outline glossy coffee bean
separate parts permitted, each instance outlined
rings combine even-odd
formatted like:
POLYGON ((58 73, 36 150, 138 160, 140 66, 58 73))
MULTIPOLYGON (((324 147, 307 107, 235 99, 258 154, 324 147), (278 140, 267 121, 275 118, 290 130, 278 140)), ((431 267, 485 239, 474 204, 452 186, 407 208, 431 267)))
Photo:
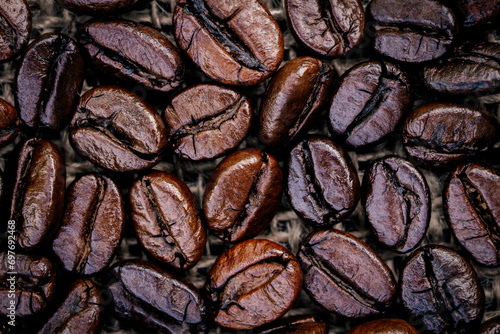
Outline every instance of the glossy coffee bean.
POLYGON ((85 24, 80 30, 79 42, 83 45, 89 60, 97 70, 103 74, 144 86, 155 91, 164 93, 175 89, 181 84, 184 74, 184 68, 179 51, 158 31, 150 27, 126 20, 95 20, 85 24))
POLYGON ((255 333, 260 334, 323 334, 327 334, 327 328, 326 324, 314 316, 297 316, 295 317, 287 318, 279 320, 271 325, 260 329, 255 333))
POLYGON ((13 141, 16 137, 19 132, 19 117, 17 111, 11 104, 4 100, 5 99, 0 98, 0 147, 4 146, 13 141))
POLYGON ((333 133, 341 137, 350 147, 359 147, 378 142, 394 130, 402 118, 411 101, 410 84, 406 75, 395 65, 381 61, 369 61, 357 65, 349 70, 342 76, 333 93, 329 109, 329 121, 333 133))
POLYGON ((337 223, 342 219, 350 215, 355 208, 360 198, 360 185, 356 170, 346 152, 338 145, 326 137, 313 137, 302 141, 294 147, 290 154, 288 164, 287 192, 291 205, 300 218, 312 225, 318 227, 327 226, 337 223))
POLYGON ((401 287, 401 296, 404 306, 409 313, 412 321, 421 325, 426 332, 439 333, 465 333, 476 328, 483 315, 484 307, 484 294, 476 273, 471 265, 455 251, 446 247, 437 245, 429 245, 416 250, 408 260, 402 272, 400 283, 401 287))
POLYGON ((327 99, 329 88, 333 81, 335 75, 327 63, 311 57, 300 57, 292 60, 282 67, 272 79, 262 102, 259 117, 259 139, 267 146, 274 149, 279 149, 288 144, 303 130, 304 130, 316 120, 321 108, 327 99))
POLYGON ((83 80, 84 61, 76 42, 66 35, 58 33, 49 33, 41 36, 31 43, 23 57, 16 78, 16 85, 15 89, 16 103, 19 109, 21 119, 29 128, 47 128, 58 131, 70 121, 77 103, 83 80))
POLYGON ((210 159, 221 156, 237 147, 246 136, 251 124, 253 109, 248 99, 233 89, 211 84, 198 84, 182 91, 174 97, 163 113, 163 119, 166 125, 169 139, 176 153, 185 159, 196 160, 210 159))
POLYGON ((419 332, 411 325, 407 322, 401 319, 377 319, 362 324, 357 326, 346 332, 346 334, 418 334, 419 332))
POLYGON ((276 21, 260 1, 246 0, 235 0, 230 2, 211 0, 179 0, 175 8, 173 20, 175 37, 177 44, 205 74, 220 83, 235 85, 253 85, 262 82, 276 71, 283 58, 284 44, 282 33, 276 21))
POLYGON ((363 241, 345 232, 331 229, 313 232, 306 238, 300 247, 297 257, 301 264, 304 275, 304 289, 311 297, 315 301, 329 311, 351 318, 359 318, 371 315, 375 315, 385 312, 391 305, 395 297, 396 285, 392 272, 382 259, 363 241))
POLYGON ((498 19, 500 16, 500 2, 497 0, 458 0, 454 3, 458 10, 458 15, 460 18, 461 24, 466 28, 472 28, 482 26, 486 24, 490 20, 493 24, 498 23, 498 19))
POLYGON ((154 258, 174 268, 186 270, 194 266, 201 258, 207 238, 205 228, 202 223, 195 203, 195 199, 188 187, 178 178, 168 172, 152 172, 135 181, 129 193, 129 198, 131 210, 131 216, 135 232, 142 247, 154 258))
POLYGON ((5 0, 0 3, 0 63, 8 61, 16 57, 28 42, 31 29, 31 25, 32 21, 30 9, 26 0, 5 0))
POLYGON ((257 236, 271 221, 277 211, 281 198, 283 177, 280 167, 276 158, 260 150, 253 148, 248 148, 231 154, 221 161, 208 180, 205 190, 203 202, 204 215, 210 230, 218 237, 224 241, 234 243, 257 236))
POLYGON ((152 0, 56 0, 63 7, 71 11, 80 15, 99 15, 108 16, 106 15, 130 11, 136 9, 146 6, 152 0))
POLYGON ((328 1, 316 0, 311 1, 305 0, 285 0, 285 7, 288 21, 296 40, 308 49, 322 57, 334 57, 341 56, 360 43, 364 35, 365 21, 365 16, 363 6, 359 0, 332 0, 328 1))
POLYGON ((79 153, 95 164, 108 170, 116 172, 138 171, 152 167, 159 162, 167 143, 165 135, 166 130, 159 114, 136 95, 124 89, 114 86, 100 86, 87 91, 81 98, 75 114, 70 124, 70 139, 73 146, 79 153))
POLYGON ((288 249, 274 242, 262 239, 251 239, 237 244, 218 257, 209 272, 205 288, 214 316, 215 323, 225 328, 235 330, 252 329, 271 322, 279 318, 291 308, 300 294, 302 282, 302 274, 300 266, 295 257, 288 249))
POLYGON ((363 182, 363 201, 368 222, 378 241, 385 246, 397 252, 405 253, 418 246, 425 234, 431 217, 431 198, 428 185, 424 177, 412 163, 402 158, 395 156, 387 156, 373 162, 365 174, 363 182))
POLYGON ((112 180, 99 174, 89 174, 76 179, 67 190, 66 204, 61 226, 57 233, 52 245, 54 252, 61 262, 66 270, 82 275, 90 275, 102 271, 110 262, 120 242, 123 233, 125 222, 125 215, 124 202, 120 190, 112 180))
POLYGON ((108 287, 114 301, 113 308, 115 316, 128 322, 135 328, 148 333, 208 333, 208 312, 200 294, 192 284, 187 281, 142 260, 127 260, 115 264, 111 271, 111 281, 108 287))
POLYGON ((500 331, 500 316, 496 316, 496 317, 490 319, 482 324, 480 328, 478 333, 481 334, 498 334, 500 331))

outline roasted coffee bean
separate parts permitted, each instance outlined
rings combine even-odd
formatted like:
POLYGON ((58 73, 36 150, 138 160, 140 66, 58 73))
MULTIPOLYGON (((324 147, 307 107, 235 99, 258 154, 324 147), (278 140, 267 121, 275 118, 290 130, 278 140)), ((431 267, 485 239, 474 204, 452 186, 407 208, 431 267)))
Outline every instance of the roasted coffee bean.
POLYGON ((28 42, 31 29, 31 25, 32 21, 30 9, 26 0, 3 0, 0 4, 0 63, 10 60, 16 57, 28 42))
POLYGON ((442 169, 458 163, 463 160, 472 158, 480 153, 488 151, 499 138, 499 126, 497 120, 485 111, 475 110, 451 104, 439 103, 433 103, 421 106, 416 109, 406 118, 403 128, 403 144, 408 155, 427 168, 442 169))
POLYGON ((403 320, 399 319, 378 319, 376 320, 370 321, 357 326, 354 328, 346 332, 346 334, 420 334, 417 330, 407 322, 403 320))
MULTIPOLYGON (((4 208, 3 207, 4 189, 4 182, 3 180, 4 178, 2 170, 0 168, 0 209, 4 208)), ((1 215, 0 218, 2 217, 1 215)))
POLYGON ((104 74, 138 84, 155 91, 164 93, 175 89, 181 84, 184 74, 184 66, 179 52, 169 40, 158 31, 150 27, 126 20, 95 20, 86 24, 81 28, 79 41, 84 47, 90 61, 98 71, 104 74))
POLYGON ((480 328, 479 333, 480 334, 496 334, 500 333, 500 316, 497 316, 483 323, 480 328))
POLYGON ((446 247, 438 245, 427 245, 414 252, 408 260, 402 272, 401 279, 401 296, 404 306, 409 313, 412 321, 424 326, 425 332, 440 333, 465 333, 477 326, 483 315, 484 307, 484 294, 476 273, 471 265, 455 251, 446 247))
POLYGON ((195 199, 188 187, 179 179, 173 175, 166 172, 152 172, 135 181, 129 193, 129 197, 131 209, 131 216, 136 234, 141 245, 154 258, 174 268, 186 270, 194 266, 201 259, 206 241, 206 230, 202 223, 195 203, 195 199))
POLYGON ((5 252, 0 254, 0 315, 7 316, 12 314, 16 317, 23 317, 37 314, 43 311, 54 297, 55 293, 55 287, 56 273, 52 264, 47 258, 40 256, 32 256, 20 254, 14 254, 5 252), (15 301, 14 310, 11 312, 12 306, 11 301, 15 301))
POLYGON ((205 286, 205 290, 211 304, 216 324, 225 328, 236 330, 252 329, 276 320, 290 309, 300 294, 302 282, 302 274, 300 266, 295 257, 288 249, 274 242, 262 239, 251 239, 237 244, 219 256, 210 270, 205 286))
POLYGON ((458 10, 458 15, 460 18, 461 24, 466 28, 470 28, 482 26, 489 21, 493 22, 494 24, 498 24, 498 19, 500 15, 500 1, 496 0, 455 0, 455 5, 458 10))
POLYGON ((262 102, 259 119, 260 124, 259 131, 259 139, 270 148, 279 149, 288 144, 304 129, 304 130, 315 121, 320 110, 328 96, 329 88, 333 81, 335 75, 327 63, 311 57, 300 57, 292 60, 282 67, 272 79, 262 102))
POLYGON ((355 208, 360 198, 360 185, 356 170, 346 152, 338 145, 326 137, 313 137, 302 141, 294 147, 290 154, 288 166, 287 193, 293 208, 300 218, 317 227, 327 226, 337 223, 342 219, 350 215, 355 208))
POLYGON ((109 264, 122 237, 125 221, 125 215, 124 202, 120 191, 115 183, 107 177, 97 174, 89 174, 76 179, 70 186, 67 192, 66 205, 60 229, 57 233, 52 245, 54 252, 61 262, 66 270, 79 274, 90 275, 101 271, 109 264))
POLYGON ((209 228, 215 235, 224 241, 234 243, 257 236, 271 221, 277 211, 281 198, 283 177, 280 167, 276 158, 264 152, 254 148, 248 148, 234 153, 226 157, 216 168, 208 180, 205 190, 203 202, 204 214, 209 228))
POLYGON ((253 85, 262 82, 276 71, 283 58, 284 44, 282 33, 276 21, 260 1, 248 0, 235 0, 230 2, 211 0, 179 0, 175 8, 173 20, 175 37, 177 44, 203 72, 213 79, 224 84, 241 85, 253 85))
POLYGON ((194 160, 210 159, 221 156, 238 146, 245 137, 251 125, 253 109, 248 99, 233 89, 211 84, 198 84, 182 91, 174 97, 163 113, 163 119, 167 128, 169 138, 177 154, 184 158, 194 160))
POLYGON ((152 0, 56 0, 63 7, 75 13, 82 15, 99 15, 108 16, 109 14, 113 14, 130 11, 146 6, 152 0))
POLYGON ((412 163, 402 158, 395 156, 387 156, 373 162, 365 174, 363 184, 363 199, 368 223, 379 242, 397 252, 405 253, 418 246, 425 234, 431 217, 431 199, 428 185, 424 177, 412 163))
POLYGON ((325 323, 318 319, 314 316, 296 316, 296 317, 284 319, 280 320, 268 327, 263 328, 256 332, 258 334, 327 334, 327 328, 325 323))
POLYGON ((65 189, 65 166, 61 151, 54 143, 38 138, 34 138, 27 141, 21 146, 17 159, 17 166, 10 212, 10 219, 15 221, 18 235, 17 241, 19 246, 27 251, 40 246, 51 238, 59 223, 63 209, 65 189))
POLYGON ((17 111, 11 104, 4 100, 5 99, 0 98, 0 147, 4 146, 13 141, 16 137, 19 132, 19 117, 17 111))
POLYGON ((16 103, 19 109, 21 119, 29 128, 47 128, 58 131, 70 121, 77 103, 83 80, 84 61, 76 42, 66 35, 58 33, 49 33, 41 36, 31 43, 23 57, 16 78, 16 85, 15 89, 16 103))
POLYGON ((455 16, 449 8, 434 0, 373 0, 367 8, 367 15, 373 19, 374 39, 374 49, 382 55, 398 61, 414 63, 418 63, 438 58, 446 52, 454 40, 457 28, 455 16))
POLYGON ((395 129, 411 102, 410 85, 407 76, 395 65, 381 61, 369 61, 357 65, 349 70, 342 76, 333 93, 329 111, 329 118, 332 131, 352 147, 360 147, 380 141, 395 129))
POLYGON ((307 237, 301 245, 297 256, 304 274, 304 289, 311 297, 315 301, 330 311, 351 318, 359 318, 371 315, 377 315, 387 310, 391 305, 395 297, 396 285, 392 272, 382 259, 363 241, 345 232, 331 229, 314 232, 307 237))
POLYGON ((112 280, 108 287, 114 302, 113 308, 115 316, 126 321, 141 331, 149 333, 208 333, 208 312, 201 296, 194 286, 187 281, 142 260, 129 260, 120 262, 113 266, 111 273, 112 280))
POLYGON ((323 57, 333 57, 342 56, 362 41, 364 35, 365 21, 365 16, 363 6, 359 0, 332 0, 328 1, 318 0, 311 1, 305 0, 285 0, 285 7, 288 21, 296 40, 311 51, 323 57))
POLYGON ((165 136, 166 130, 160 116, 155 110, 134 94, 124 89, 114 86, 100 86, 87 91, 80 100, 79 105, 70 125, 70 139, 73 146, 77 151, 95 164, 111 171, 119 172, 136 171, 147 169, 158 163, 167 144, 167 140, 165 136))

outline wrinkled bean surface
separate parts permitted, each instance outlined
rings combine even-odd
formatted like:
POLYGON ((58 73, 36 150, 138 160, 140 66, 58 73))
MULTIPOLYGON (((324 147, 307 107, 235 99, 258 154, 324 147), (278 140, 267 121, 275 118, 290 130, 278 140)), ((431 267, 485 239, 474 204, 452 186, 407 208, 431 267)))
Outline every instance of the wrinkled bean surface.
POLYGON ((0 63, 10 60, 16 57, 28 42, 31 29, 32 20, 30 10, 26 0, 3 0, 0 4, 0 63))
POLYGON ((5 99, 0 98, 0 147, 4 146, 14 140, 19 132, 19 117, 17 111, 11 104, 4 100, 5 99))

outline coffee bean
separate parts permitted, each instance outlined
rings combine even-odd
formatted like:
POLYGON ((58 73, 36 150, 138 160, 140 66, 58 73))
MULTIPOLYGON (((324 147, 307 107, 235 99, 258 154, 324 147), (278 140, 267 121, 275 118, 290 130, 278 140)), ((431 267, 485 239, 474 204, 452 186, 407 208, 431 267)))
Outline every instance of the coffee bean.
POLYGON ((357 326, 354 328, 346 332, 346 334, 418 334, 419 332, 412 326, 407 322, 401 319, 388 319, 384 318, 370 321, 357 326))
POLYGON ((500 316, 497 316, 483 323, 480 328, 479 333, 480 334, 496 334, 500 332, 500 316))
POLYGON ((500 2, 497 0, 458 0, 454 3, 458 10, 459 16, 461 20, 462 25, 466 28, 470 28, 479 27, 484 25, 490 20, 493 24, 498 23, 498 19, 500 15, 500 2))
POLYGON ((16 57, 25 46, 27 45, 31 31, 32 18, 28 3, 24 0, 4 0, 0 5, 0 63, 8 61, 16 57))
POLYGON ((17 111, 11 104, 4 100, 5 99, 0 98, 0 147, 4 146, 13 141, 16 137, 19 132, 19 117, 17 111))
POLYGON ((254 148, 249 148, 233 153, 222 160, 208 180, 205 190, 203 202, 204 214, 209 228, 215 235, 224 241, 234 243, 257 236, 271 221, 277 211, 281 199, 282 187, 282 173, 276 158, 264 152, 254 148))
MULTIPOLYGON (((4 176, 2 175, 4 175, 1 169, 0 170, 0 209, 4 208, 3 207, 4 191, 4 180, 3 182, 4 176)), ((0 216, 1 217, 4 215, 0 216)))
POLYGON ((195 199, 188 187, 179 179, 173 175, 165 172, 152 172, 136 180, 132 186, 129 195, 133 225, 139 241, 143 248, 156 259, 174 268, 186 270, 194 266, 201 259, 206 241, 206 230, 202 223, 195 203, 195 199))
POLYGON ((274 242, 262 239, 251 239, 237 244, 219 256, 210 270, 205 286, 205 290, 212 306, 215 321, 217 325, 234 330, 252 329, 276 320, 290 309, 300 294, 302 281, 302 273, 295 257, 288 249, 274 242))
POLYGON ((314 316, 298 316, 279 320, 270 326, 261 329, 256 332, 258 334, 327 334, 327 328, 326 324, 314 316))
POLYGON ((315 301, 330 311, 351 318, 357 318, 379 314, 386 311, 391 305, 395 297, 396 285, 392 272, 382 259, 363 241, 345 232, 331 229, 313 232, 306 238, 300 247, 297 257, 301 264, 304 275, 304 289, 311 297, 315 301))
POLYGON ((107 16, 111 14, 115 14, 129 11, 145 7, 152 0, 57 0, 60 6, 80 15, 98 15, 107 16))

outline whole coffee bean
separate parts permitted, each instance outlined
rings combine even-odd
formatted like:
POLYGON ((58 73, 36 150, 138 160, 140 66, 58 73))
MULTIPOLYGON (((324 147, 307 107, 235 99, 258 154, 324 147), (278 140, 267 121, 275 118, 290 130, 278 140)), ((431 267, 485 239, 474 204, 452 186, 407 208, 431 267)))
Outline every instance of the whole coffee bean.
POLYGON ((259 139, 267 146, 275 149, 279 149, 289 144, 301 131, 305 129, 315 121, 320 110, 327 98, 329 88, 333 81, 335 75, 327 63, 311 57, 300 57, 292 60, 282 67, 272 79, 262 102, 259 119, 259 139))
POLYGON ((276 158, 264 152, 254 148, 248 148, 231 154, 221 161, 208 180, 205 190, 203 201, 204 213, 209 229, 218 237, 224 241, 234 243, 257 236, 271 221, 277 211, 281 198, 283 177, 280 167, 276 158))
POLYGON ((361 324, 350 330, 345 333, 348 334, 418 334, 419 332, 412 326, 407 322, 401 319, 377 319, 361 324))
POLYGON ((144 7, 152 0, 56 0, 63 7, 71 11, 80 15, 99 15, 108 16, 109 14, 113 14, 130 11, 144 7))
POLYGON ((214 0, 179 0, 175 8, 173 20, 175 37, 177 44, 205 74, 220 83, 235 85, 254 85, 263 81, 275 72, 283 58, 284 44, 282 33, 276 21, 260 1, 246 0, 236 0, 229 2, 222 2, 214 0))
POLYGON ((127 20, 94 20, 82 26, 79 35, 79 41, 84 47, 90 61, 99 72, 140 85, 158 92, 164 93, 175 89, 181 84, 184 74, 184 66, 179 52, 170 41, 155 29, 127 20))
POLYGON ((285 7, 288 21, 296 40, 303 45, 309 50, 323 57, 335 57, 344 55, 351 49, 360 43, 363 39, 365 26, 365 16, 363 6, 359 0, 334 0, 326 1, 316 0, 312 1, 304 0, 285 0, 285 7))
POLYGON ((165 172, 152 172, 136 180, 132 186, 129 195, 131 210, 131 216, 135 232, 142 247, 154 258, 174 268, 186 270, 194 266, 201 259, 206 241, 206 230, 202 223, 195 203, 195 199, 188 187, 179 179, 173 175, 165 172))
POLYGON ((0 98, 0 147, 4 146, 13 141, 16 137, 19 132, 19 117, 17 111, 11 104, 4 100, 5 99, 0 98))
POLYGON ((410 85, 408 78, 396 65, 381 61, 369 61, 357 65, 348 70, 340 79, 333 93, 329 111, 329 118, 332 131, 352 147, 360 147, 380 141, 395 129, 411 102, 410 85))
POLYGON ((8 61, 16 57, 28 42, 31 31, 31 25, 32 21, 30 9, 26 0, 3 0, 0 4, 0 63, 8 61))
POLYGON ((49 33, 41 36, 31 43, 23 57, 16 78, 16 85, 15 89, 16 101, 22 121, 30 128, 47 128, 58 131, 70 121, 77 103, 83 80, 84 61, 76 42, 66 35, 58 33, 49 33))
POLYGON ((443 103, 433 103, 420 106, 407 117, 404 124, 402 132, 404 148, 408 155, 427 168, 442 169, 458 163, 463 160, 472 158, 480 153, 488 151, 499 138, 499 126, 497 120, 487 112, 467 108, 456 105, 443 103))
POLYGON ((490 319, 482 324, 479 331, 479 334, 498 334, 500 331, 500 316, 496 316, 496 317, 490 319))
POLYGON ((75 114, 70 124, 70 139, 73 146, 78 152, 95 164, 108 170, 116 172, 138 171, 152 167, 160 161, 162 154, 166 147, 167 141, 165 135, 166 129, 158 113, 136 95, 124 89, 114 86, 100 86, 87 91, 81 98, 75 114))
POLYGON ((418 246, 425 234, 431 217, 431 199, 428 185, 424 177, 412 163, 402 158, 395 156, 387 156, 373 162, 365 174, 363 184, 363 201, 368 222, 378 241, 385 246, 397 252, 405 253, 418 246))
POLYGON ((313 137, 302 141, 294 147, 290 154, 288 164, 287 192, 291 205, 300 218, 312 225, 318 227, 327 226, 338 223, 342 219, 350 215, 356 207, 360 197, 360 185, 356 170, 346 152, 338 145, 326 137, 313 137))
POLYGON ((462 25, 466 28, 470 28, 477 27, 485 25, 489 21, 494 23, 498 23, 498 19, 500 15, 500 2, 497 0, 457 0, 455 2, 462 25))
POLYGON ((367 8, 367 15, 373 18, 374 40, 374 49, 382 55, 398 61, 414 63, 418 63, 438 58, 446 52, 454 40, 457 28, 455 17, 451 9, 434 0, 373 0, 367 8))
POLYGON ((108 287, 114 301, 113 311, 115 316, 126 321, 139 330, 149 333, 208 333, 208 312, 201 296, 194 286, 187 281, 142 260, 129 260, 116 263, 111 270, 112 280, 108 287))
POLYGON ((17 159, 17 166, 10 212, 10 220, 15 220, 18 236, 18 246, 27 251, 38 247, 48 241, 59 224, 63 208, 65 189, 65 166, 61 151, 54 143, 38 138, 28 139, 21 147, 17 159))
POLYGON ((174 97, 163 113, 163 119, 167 128, 168 135, 176 153, 185 159, 196 160, 210 159, 221 156, 238 146, 245 137, 251 125, 253 109, 248 99, 233 89, 211 84, 198 84, 182 91, 174 97))
POLYGON ((259 334, 327 334, 327 328, 326 324, 314 316, 297 316, 295 317, 279 320, 271 325, 261 329, 255 333, 259 334))
POLYGON ((288 249, 274 242, 262 239, 251 239, 237 244, 219 256, 209 271, 205 289, 214 313, 214 319, 217 325, 234 330, 252 329, 276 320, 290 309, 300 294, 302 282, 302 274, 300 266, 295 257, 288 249))
POLYGON ((101 271, 109 264, 120 242, 123 233, 125 222, 125 215, 124 202, 120 191, 115 183, 107 177, 97 174, 89 174, 76 179, 70 186, 67 192, 66 205, 61 226, 53 242, 52 248, 66 270, 82 275, 90 275, 101 271))
POLYGON ((297 257, 301 264, 304 275, 304 289, 311 297, 315 301, 328 310, 350 318, 359 318, 371 315, 376 315, 386 311, 391 305, 395 297, 396 285, 392 272, 382 259, 363 241, 345 232, 331 229, 313 232, 306 238, 300 247, 297 257))

